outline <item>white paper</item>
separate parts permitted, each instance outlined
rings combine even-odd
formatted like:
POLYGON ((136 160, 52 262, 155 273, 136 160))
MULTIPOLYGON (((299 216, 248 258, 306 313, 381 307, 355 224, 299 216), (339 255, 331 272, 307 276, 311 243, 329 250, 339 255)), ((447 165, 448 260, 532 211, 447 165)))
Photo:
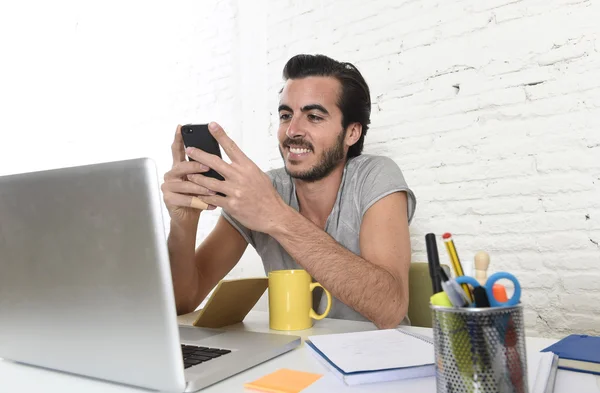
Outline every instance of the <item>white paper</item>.
POLYGON ((434 363, 434 348, 432 344, 394 329, 315 336, 308 337, 310 341, 326 356, 335 364, 345 372, 366 371, 419 366, 434 363))
POLYGON ((559 369, 557 375, 555 386, 554 393, 570 393, 574 392, 579 393, 600 393, 600 376, 592 374, 563 370, 559 369))
POLYGON ((544 352, 539 354, 539 361, 535 381, 531 393, 544 393, 548 380, 549 376, 551 372, 551 368, 554 355, 554 353, 550 352, 544 352))

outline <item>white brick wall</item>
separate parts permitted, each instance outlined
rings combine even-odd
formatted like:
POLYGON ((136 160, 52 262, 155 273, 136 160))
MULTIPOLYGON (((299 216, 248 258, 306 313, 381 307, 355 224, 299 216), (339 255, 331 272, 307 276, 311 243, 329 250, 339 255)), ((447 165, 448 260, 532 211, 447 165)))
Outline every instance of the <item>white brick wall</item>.
MULTIPOLYGON (((170 166, 169 146, 176 123, 218 120, 263 169, 281 165, 274 134, 282 67, 289 57, 300 52, 321 53, 357 64, 371 86, 374 122, 366 140, 366 153, 391 155, 402 168, 419 201, 412 229, 413 261, 425 261, 424 234, 452 231, 463 263, 468 266, 479 249, 491 252, 493 270, 511 270, 523 283, 528 334, 561 336, 574 331, 600 334, 600 62, 598 51, 600 7, 590 0, 549 0, 371 1, 261 0, 255 1, 211 0, 168 3, 168 7, 146 2, 104 2, 101 8, 78 2, 13 2, 0 5, 0 39, 3 60, 0 64, 0 174, 143 155, 155 157, 162 173, 170 166)), ((230 276, 262 275, 262 265, 251 249, 230 276)), ((213 227, 218 213, 203 215, 199 240, 213 227)), ((440 256, 448 261, 440 240, 440 256)))
POLYGON ((99 4, 63 0, 50 3, 40 1, 2 2, 0 6, 0 47, 2 59, 0 65, 0 174, 5 174, 141 156, 152 156, 156 161, 162 174, 171 166, 170 146, 177 123, 198 122, 218 118, 234 133, 239 131, 239 114, 232 110, 237 85, 231 76, 234 68, 235 1, 179 1, 169 5, 156 3, 110 1, 99 4))
MULTIPOLYGON (((412 229, 413 261, 426 261, 424 234, 451 231, 464 264, 470 264, 477 250, 490 251, 493 271, 508 270, 518 275, 524 288, 528 334, 561 336, 571 332, 600 333, 600 164, 600 58, 598 46, 600 12, 597 2, 553 0, 385 1, 321 1, 269 1, 268 28, 269 109, 276 107, 281 71, 286 59, 299 52, 322 53, 357 65, 371 86, 373 101, 373 125, 366 139, 365 152, 389 155, 401 166, 419 201, 412 229)), ((278 152, 272 151, 270 166, 280 165, 278 152)), ((447 263, 447 253, 440 240, 440 254, 447 263)))

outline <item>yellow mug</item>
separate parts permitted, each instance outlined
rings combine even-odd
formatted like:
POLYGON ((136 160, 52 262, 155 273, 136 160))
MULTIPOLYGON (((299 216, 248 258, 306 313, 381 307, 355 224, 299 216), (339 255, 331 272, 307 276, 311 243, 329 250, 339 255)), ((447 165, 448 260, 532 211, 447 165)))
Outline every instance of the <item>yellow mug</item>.
POLYGON ((305 270, 297 269, 295 270, 281 270, 269 272, 268 276, 269 298, 269 320, 270 328, 274 330, 302 330, 310 328, 313 324, 313 320, 320 320, 326 317, 330 310, 332 301, 331 294, 318 283, 313 283, 309 274, 305 270), (327 297, 327 306, 325 312, 319 315, 312 308, 312 292, 317 286, 322 288, 327 297))

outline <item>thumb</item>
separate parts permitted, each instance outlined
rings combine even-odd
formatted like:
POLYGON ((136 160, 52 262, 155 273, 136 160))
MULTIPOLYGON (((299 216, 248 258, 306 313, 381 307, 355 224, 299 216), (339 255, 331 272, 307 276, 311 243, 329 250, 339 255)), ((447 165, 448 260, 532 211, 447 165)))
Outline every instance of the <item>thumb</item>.
POLYGON ((185 149, 181 132, 181 125, 178 125, 176 131, 175 135, 174 140, 171 147, 173 161, 173 165, 179 162, 185 161, 185 149))

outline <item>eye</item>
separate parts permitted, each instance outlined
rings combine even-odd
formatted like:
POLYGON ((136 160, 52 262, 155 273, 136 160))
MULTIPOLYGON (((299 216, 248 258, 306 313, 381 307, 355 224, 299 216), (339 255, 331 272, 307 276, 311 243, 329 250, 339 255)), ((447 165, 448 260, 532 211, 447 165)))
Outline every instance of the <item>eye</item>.
POLYGON ((285 121, 290 119, 291 117, 291 115, 286 113, 280 113, 279 117, 280 121, 285 121))
POLYGON ((317 122, 323 120, 323 118, 319 116, 313 114, 309 114, 308 117, 310 121, 317 122))

